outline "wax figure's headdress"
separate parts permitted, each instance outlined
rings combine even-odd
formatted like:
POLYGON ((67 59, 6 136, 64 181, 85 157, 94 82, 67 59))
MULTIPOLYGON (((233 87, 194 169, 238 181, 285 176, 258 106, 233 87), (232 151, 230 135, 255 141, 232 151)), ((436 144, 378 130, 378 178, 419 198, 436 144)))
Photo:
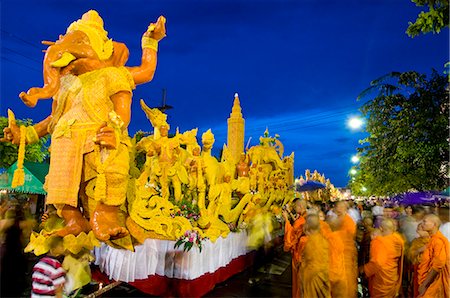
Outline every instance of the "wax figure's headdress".
POLYGON ((82 18, 72 23, 67 29, 66 34, 75 31, 82 31, 88 36, 91 46, 97 54, 100 60, 106 60, 110 58, 113 52, 113 44, 112 39, 108 39, 108 32, 104 30, 104 24, 103 20, 99 15, 97 11, 93 10, 89 10, 89 11, 83 14, 82 18))

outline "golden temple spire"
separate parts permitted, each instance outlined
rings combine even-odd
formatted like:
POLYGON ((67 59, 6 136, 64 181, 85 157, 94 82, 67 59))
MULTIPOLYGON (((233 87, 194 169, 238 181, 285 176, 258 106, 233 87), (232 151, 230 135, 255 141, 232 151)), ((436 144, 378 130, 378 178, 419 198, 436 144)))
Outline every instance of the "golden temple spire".
POLYGON ((227 121, 228 125, 227 146, 230 152, 234 159, 234 161, 236 164, 239 160, 240 156, 244 151, 244 142, 245 122, 241 110, 240 102, 238 93, 235 93, 233 106, 230 116, 227 121))
POLYGON ((230 113, 230 118, 242 118, 243 115, 242 114, 241 110, 240 101, 238 95, 238 93, 235 93, 234 101, 231 114, 230 113))

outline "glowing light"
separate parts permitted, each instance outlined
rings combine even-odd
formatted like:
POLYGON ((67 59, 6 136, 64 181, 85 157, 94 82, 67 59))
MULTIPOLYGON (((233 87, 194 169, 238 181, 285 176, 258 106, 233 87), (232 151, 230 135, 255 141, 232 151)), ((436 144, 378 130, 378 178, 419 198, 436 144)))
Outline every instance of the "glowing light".
POLYGON ((362 192, 366 192, 367 190, 367 188, 363 186, 362 185, 362 189, 361 187, 362 192))
POLYGON ((348 127, 353 130, 357 130, 361 129, 364 123, 364 122, 361 118, 357 117, 351 117, 347 122, 348 127))
POLYGON ((357 172, 357 170, 355 169, 351 169, 350 172, 351 175, 355 175, 357 172))
POLYGON ((355 164, 359 162, 360 159, 359 158, 357 155, 353 155, 351 158, 351 162, 355 164))

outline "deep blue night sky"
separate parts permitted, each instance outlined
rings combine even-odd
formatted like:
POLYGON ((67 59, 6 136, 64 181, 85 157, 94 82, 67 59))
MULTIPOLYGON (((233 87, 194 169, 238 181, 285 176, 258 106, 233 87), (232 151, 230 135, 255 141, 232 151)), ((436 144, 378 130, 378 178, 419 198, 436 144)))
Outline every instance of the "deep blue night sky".
POLYGON ((37 122, 50 112, 50 100, 42 101, 33 109, 26 107, 18 97, 19 93, 35 86, 42 86, 42 40, 55 40, 64 33, 68 25, 90 9, 96 9, 103 18, 110 38, 126 43, 130 50, 129 67, 140 62, 140 39, 147 26, 161 14, 167 18, 167 37, 160 43, 157 70, 153 81, 145 85, 138 86, 134 93, 132 121, 129 128, 131 136, 138 130, 150 131, 152 127, 138 104, 142 97, 149 106, 161 106, 162 88, 167 89, 167 103, 175 108, 168 111, 172 132, 179 126, 181 132, 198 126, 200 135, 210 127, 216 137, 215 149, 217 154, 226 140, 226 121, 231 111, 235 91, 239 93, 246 124, 246 143, 251 136, 250 144, 255 145, 267 126, 271 135, 279 134, 285 146, 285 154, 295 151, 295 172, 298 177, 308 168, 325 174, 335 186, 345 186, 348 180, 348 171, 351 166, 350 158, 356 151, 358 140, 364 137, 364 132, 352 132, 346 126, 346 120, 352 115, 357 115, 362 102, 355 101, 358 94, 367 87, 372 80, 392 71, 406 71, 413 70, 430 74, 432 67, 441 72, 448 58, 448 28, 439 34, 427 34, 412 39, 405 34, 409 21, 414 21, 421 9, 408 0, 389 0, 327 1, 317 0, 277 1, 273 0, 257 1, 247 0, 195 1, 185 0, 145 1, 38 1, 2 0, 0 4, 1 14, 1 78, 0 115, 5 116, 8 108, 14 109, 17 118, 30 118, 37 122))

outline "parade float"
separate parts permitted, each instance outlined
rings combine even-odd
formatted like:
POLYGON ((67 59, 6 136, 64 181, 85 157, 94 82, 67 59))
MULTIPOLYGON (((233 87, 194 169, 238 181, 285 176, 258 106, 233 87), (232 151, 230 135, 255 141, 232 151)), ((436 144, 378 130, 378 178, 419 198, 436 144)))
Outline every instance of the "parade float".
POLYGON ((8 110, 9 126, 4 131, 5 139, 19 145, 19 158, 13 181, 15 187, 24 183, 23 170, 24 148, 47 134, 51 134, 51 150, 50 167, 45 184, 48 213, 39 230, 33 233, 26 251, 40 256, 48 251, 48 238, 58 236, 62 237, 68 254, 63 264, 72 278, 72 290, 81 287, 90 280, 89 263, 93 254, 99 269, 108 279, 130 283, 148 294, 163 296, 201 296, 213 288, 215 284, 244 269, 249 263, 251 252, 273 237, 282 206, 294 199, 294 154, 284 156, 283 145, 278 136, 272 137, 267 129, 260 138, 260 144, 249 148, 244 148, 245 122, 242 115, 239 97, 235 96, 228 124, 228 138, 218 159, 211 154, 215 141, 213 130, 207 130, 200 135, 197 128, 188 131, 169 134, 170 128, 166 114, 156 108, 151 108, 141 99, 140 104, 149 121, 142 130, 152 130, 153 134, 139 140, 129 137, 127 128, 131 117, 132 90, 138 85, 151 81, 155 72, 158 44, 165 36, 165 18, 161 16, 156 23, 151 23, 142 37, 142 64, 134 67, 127 66, 128 50, 126 45, 109 38, 102 19, 96 11, 91 10, 70 25, 56 42, 43 42, 48 45, 43 63, 43 87, 30 89, 18 95, 27 106, 34 107, 39 100, 48 99, 53 100, 52 111, 48 117, 33 126, 20 126, 16 124, 13 111, 8 110), (145 154, 145 164, 141 167, 137 166, 136 157, 145 154))
POLYGON ((310 169, 306 169, 304 174, 297 179, 295 179, 295 189, 297 193, 301 193, 301 196, 308 201, 313 203, 326 202, 333 202, 346 199, 343 193, 331 183, 330 179, 326 179, 325 174, 320 174, 317 170, 311 171, 310 169), (308 187, 309 182, 312 186, 308 187))

